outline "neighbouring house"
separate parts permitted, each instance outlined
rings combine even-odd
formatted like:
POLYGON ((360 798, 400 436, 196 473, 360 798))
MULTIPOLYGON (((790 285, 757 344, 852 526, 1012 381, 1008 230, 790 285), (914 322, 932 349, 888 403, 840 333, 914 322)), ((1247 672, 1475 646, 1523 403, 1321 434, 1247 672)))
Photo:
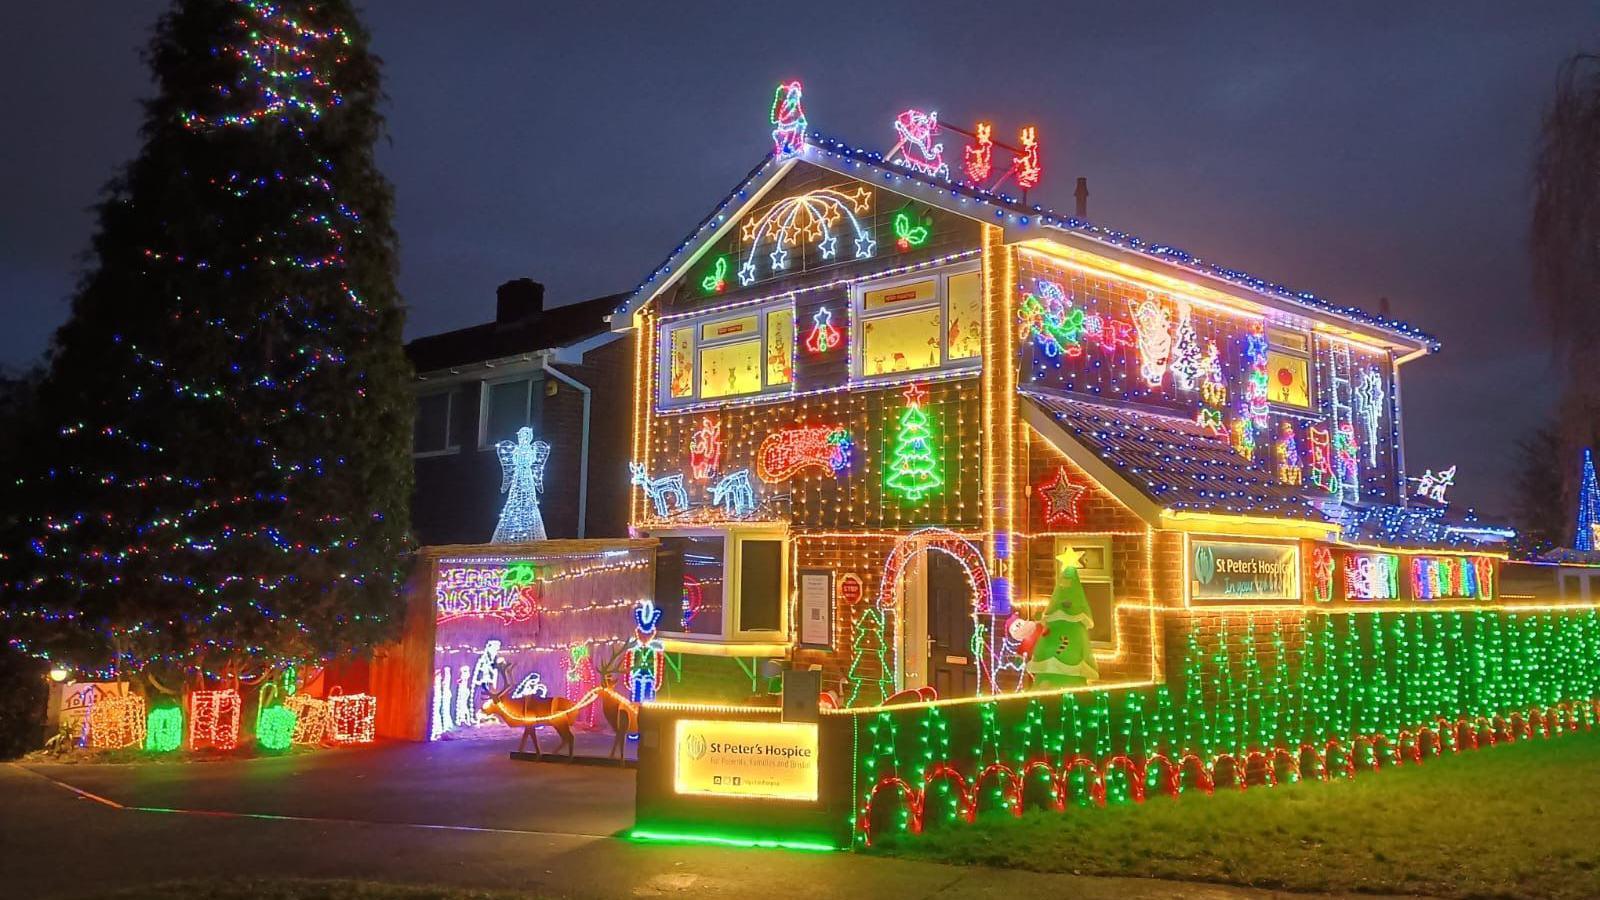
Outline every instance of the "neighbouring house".
POLYGON ((531 426, 534 439, 550 444, 539 504, 549 538, 621 537, 627 534, 626 452, 630 422, 616 411, 629 408, 633 386, 631 337, 611 331, 606 321, 619 300, 611 295, 547 309, 542 284, 523 277, 498 287, 494 321, 412 340, 405 348, 415 371, 416 416, 414 433, 415 487, 411 522, 420 545, 481 544, 490 541, 505 499, 496 443, 516 440, 518 429, 531 426))

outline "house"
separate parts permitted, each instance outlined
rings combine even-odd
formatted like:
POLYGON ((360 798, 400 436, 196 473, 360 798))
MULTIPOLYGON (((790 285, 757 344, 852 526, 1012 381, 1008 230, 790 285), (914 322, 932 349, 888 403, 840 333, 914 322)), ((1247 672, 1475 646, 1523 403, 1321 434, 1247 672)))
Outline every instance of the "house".
POLYGON ((516 440, 518 429, 531 426, 534 439, 550 444, 538 503, 550 538, 626 536, 626 456, 629 422, 606 411, 627 408, 633 386, 631 337, 610 331, 606 321, 619 299, 613 295, 546 309, 543 285, 526 278, 507 282, 497 289, 495 321, 415 339, 405 347, 414 369, 417 406, 414 432, 415 484, 412 519, 418 542, 423 545, 476 544, 490 541, 505 500, 497 443, 516 440))
POLYGON ((731 700, 762 690, 758 663, 819 669, 831 700, 858 708, 917 690, 924 699, 1025 692, 1073 684, 1142 685, 1183 680, 1172 649, 1232 618, 1282 628, 1292 642, 1316 615, 1447 603, 1494 604, 1504 530, 1477 524, 1448 507, 1449 471, 1408 461, 1402 431, 1402 372, 1440 347, 1422 330, 994 192, 996 175, 1036 184, 1040 172, 1029 129, 1011 164, 974 176, 999 155, 987 126, 938 132, 937 119, 912 109, 900 117, 892 153, 869 152, 780 124, 773 150, 615 311, 612 328, 635 338, 630 522, 636 534, 660 539, 655 575, 661 646, 677 663, 662 688, 663 700, 731 700))

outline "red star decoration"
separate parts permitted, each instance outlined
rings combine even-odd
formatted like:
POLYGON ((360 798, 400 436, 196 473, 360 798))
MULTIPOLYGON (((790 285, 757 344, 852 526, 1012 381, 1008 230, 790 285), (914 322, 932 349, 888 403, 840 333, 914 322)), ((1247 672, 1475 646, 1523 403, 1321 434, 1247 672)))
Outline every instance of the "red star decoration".
POLYGON ((926 387, 917 383, 909 384, 903 393, 908 405, 920 407, 927 398, 928 392, 926 387))
POLYGON ((1077 524, 1079 520, 1078 502, 1082 495, 1087 492, 1087 487, 1073 483, 1070 479, 1066 467, 1059 467, 1054 478, 1039 485, 1038 491, 1043 507, 1044 519, 1048 525, 1077 524))

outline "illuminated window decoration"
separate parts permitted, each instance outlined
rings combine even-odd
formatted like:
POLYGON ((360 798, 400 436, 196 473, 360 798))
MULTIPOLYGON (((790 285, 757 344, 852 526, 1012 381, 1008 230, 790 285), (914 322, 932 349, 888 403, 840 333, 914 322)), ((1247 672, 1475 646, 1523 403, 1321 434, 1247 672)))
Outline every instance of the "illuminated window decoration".
POLYGON ((897 249, 903 253, 926 244, 932 232, 931 218, 915 214, 909 202, 894 214, 892 221, 893 232, 896 238, 897 249))
POLYGON ((1309 450, 1309 475, 1311 484, 1330 493, 1339 493, 1340 486, 1334 465, 1331 433, 1325 428, 1319 425, 1310 425, 1307 430, 1307 439, 1309 450))
POLYGON ((700 580, 693 575, 685 573, 682 580, 680 624, 685 633, 690 631, 694 618, 704 605, 704 591, 700 580))
POLYGON ((1489 600, 1494 598, 1494 560, 1483 557, 1422 556, 1410 557, 1410 567, 1413 595, 1417 600, 1460 599, 1477 600, 1489 600))
POLYGON ((1340 422, 1333 434, 1334 459, 1337 479, 1350 493, 1347 499, 1358 502, 1360 498, 1360 481, 1358 448, 1353 424, 1349 422, 1340 422))
POLYGON ((340 693, 327 698, 330 727, 330 739, 337 744, 359 744, 372 742, 375 738, 376 697, 367 693, 347 694, 340 693))
POLYGON ((765 245, 772 248, 766 254, 772 274, 788 268, 788 248, 809 240, 814 243, 822 259, 834 259, 839 252, 837 226, 848 221, 854 242, 854 258, 861 259, 873 257, 876 244, 869 230, 857 217, 870 211, 873 193, 867 186, 824 188, 776 201, 763 215, 749 217, 741 227, 741 238, 749 247, 738 274, 742 286, 752 285, 757 277, 757 255, 765 245))
POLYGON ((943 157, 943 144, 936 141, 939 132, 938 111, 924 112, 914 109, 907 109, 898 115, 893 124, 898 139, 896 145, 884 156, 886 160, 927 176, 945 179, 949 178, 949 168, 943 157))
POLYGON ((184 730, 184 718, 182 709, 176 705, 151 709, 148 715, 144 747, 148 752, 163 753, 175 751, 182 745, 184 730))
POLYGON ((1268 426, 1269 405, 1267 342, 1262 328, 1258 325, 1247 335, 1244 356, 1246 378, 1244 391, 1247 414, 1252 425, 1259 430, 1268 426))
POLYGON ((232 750, 237 746, 240 722, 241 698, 237 691, 232 689, 192 691, 189 695, 189 747, 193 750, 203 749, 232 750))
POLYGON ((547 698, 549 694, 548 689, 543 683, 541 674, 537 672, 531 672, 523 677, 512 690, 510 694, 510 699, 519 699, 530 697, 547 698))
POLYGON ((836 476, 844 473, 850 464, 853 444, 849 431, 840 426, 821 425, 817 426, 797 426, 774 432, 763 439, 757 450, 757 475, 765 483, 778 483, 789 480, 808 468, 836 476))
POLYGON ((927 387, 913 382, 904 392, 906 407, 900 416, 891 459, 886 468, 886 486, 908 501, 916 502, 939 489, 944 484, 936 448, 936 439, 927 414, 922 407, 927 398, 927 387))
POLYGON ((326 700, 310 697, 304 694, 295 694, 285 699, 284 706, 295 714, 295 724, 291 739, 293 744, 299 746, 311 746, 320 745, 328 736, 329 722, 328 704, 326 700))
POLYGON ((993 142, 991 137, 992 131, 991 123, 979 122, 974 129, 974 142, 965 148, 963 154, 963 168, 968 180, 974 183, 981 183, 989 177, 993 167, 992 162, 993 142))
POLYGON ((1506 611, 1374 612, 1283 618, 1235 615, 1185 629, 1171 649, 1185 689, 1177 694, 1164 685, 1072 691, 1054 696, 1007 698, 944 706, 915 703, 852 715, 857 835, 869 846, 886 829, 914 835, 936 822, 971 823, 992 812, 1043 808, 1058 812, 1143 800, 1156 793, 1181 798, 1271 787, 1288 782, 1364 778, 1391 768, 1425 764, 1442 755, 1582 732, 1594 726, 1600 687, 1600 662, 1591 651, 1600 636, 1600 619, 1590 610, 1549 613, 1506 611))
POLYGON ((722 449, 720 434, 721 423, 702 416, 700 426, 692 433, 689 446, 691 472, 694 478, 701 481, 707 481, 716 476, 719 468, 722 449))
POLYGON ((1423 477, 1409 479, 1417 483, 1415 496, 1432 500, 1442 504, 1447 503, 1446 493, 1453 484, 1457 466, 1453 465, 1436 473, 1430 469, 1426 469, 1423 477))
POLYGON ((725 474, 709 488, 712 506, 721 506, 727 515, 736 518, 748 516, 756 510, 757 504, 748 469, 740 469, 725 474))
POLYGON ((1221 367, 1219 353, 1215 342, 1208 342, 1205 355, 1201 363, 1202 379, 1200 383, 1201 409, 1197 412, 1196 422, 1211 436, 1222 437, 1227 434, 1223 411, 1227 401, 1227 384, 1221 367))
POLYGON ((801 151, 804 147, 808 125, 802 105, 803 92, 801 82, 797 79, 779 84, 776 90, 769 121, 774 127, 772 134, 775 155, 781 158, 791 156, 801 151))
POLYGON ((1153 387, 1160 386, 1163 382, 1172 351, 1171 321, 1165 307, 1151 295, 1147 295, 1146 299, 1132 306, 1132 316, 1137 335, 1137 342, 1140 358, 1140 372, 1146 383, 1153 387))
POLYGON ((634 610, 635 631, 626 648, 630 696, 632 703, 653 702, 664 675, 664 653, 663 644, 656 631, 662 614, 652 600, 640 600, 634 610))
POLYGON ((1574 544, 1574 549, 1583 552, 1593 552, 1596 548, 1596 539, 1600 534, 1600 494, 1600 488, 1597 484, 1592 452, 1591 448, 1584 448, 1583 460, 1574 544))
POLYGON ((1326 545, 1318 544, 1313 547, 1310 557, 1312 594, 1315 601, 1319 603, 1331 602, 1334 592, 1335 561, 1331 551, 1326 545))
POLYGON ((443 564, 439 567, 435 585, 436 622, 442 623, 465 618, 478 617, 510 622, 528 621, 539 613, 538 567, 529 561, 502 568, 498 566, 443 564))
POLYGON ((1205 375, 1205 358, 1193 323, 1191 311, 1186 303, 1179 306, 1179 319, 1173 342, 1170 367, 1176 387, 1182 391, 1189 392, 1197 389, 1205 375))
POLYGON ((142 696, 130 693, 117 696, 102 697, 91 705, 87 713, 88 727, 88 746, 97 749, 117 749, 142 746, 146 742, 147 730, 147 717, 145 701, 142 696))
POLYGON ((1303 468, 1293 426, 1290 422, 1280 422, 1280 434, 1275 450, 1277 461, 1277 474, 1279 482, 1288 485, 1300 485, 1303 481, 1303 468))
POLYGON ((546 533, 537 497, 544 489, 544 469, 552 447, 546 441, 533 441, 533 428, 524 426, 518 429, 515 442, 503 441, 496 444, 496 452, 502 468, 503 479, 500 492, 508 495, 490 543, 517 543, 546 540, 546 533))
POLYGON ((701 290, 707 294, 719 294, 725 291, 730 267, 728 255, 724 254, 716 257, 706 275, 700 282, 701 290))
POLYGON ((1043 350, 1047 357, 1065 356, 1074 359, 1082 354, 1081 340, 1084 335, 1086 319, 1083 310, 1074 308, 1059 284, 1042 279, 1037 281, 1035 292, 1025 293, 1019 307, 1019 318, 1031 337, 1043 350))
POLYGON ((1345 555, 1343 568, 1346 598, 1354 600, 1399 600, 1399 558, 1395 554, 1381 553, 1351 552, 1345 555))
POLYGON ((654 505, 657 516, 663 518, 671 516, 675 512, 684 512, 688 507, 688 498, 682 473, 660 478, 649 477, 644 465, 630 461, 631 483, 642 488, 654 505))
POLYGON ((1037 137, 1037 130, 1035 126, 1026 126, 1020 131, 1019 140, 1021 151, 1013 158, 1011 174, 1018 187, 1025 191, 1033 188, 1040 182, 1042 174, 1037 137))
POLYGON ((814 356, 820 356, 844 343, 841 329, 832 323, 832 312, 824 305, 813 316, 812 327, 804 342, 804 348, 814 356))
POLYGON ((1234 419, 1231 424, 1232 444, 1234 450, 1239 456, 1247 461, 1253 461, 1256 443, 1255 436, 1255 430, 1248 418, 1240 417, 1234 419))
POLYGON ((1037 638, 1027 666, 1037 689, 1051 689, 1085 684, 1099 677, 1090 641, 1090 631, 1093 626, 1092 615, 1078 570, 1082 563, 1082 552, 1069 546, 1056 556, 1056 582, 1041 620, 1045 632, 1037 638))
POLYGON ((1080 523, 1078 502, 1087 491, 1087 487, 1073 482, 1065 466, 1059 466, 1051 479, 1041 483, 1036 487, 1043 509, 1043 518, 1048 526, 1056 526, 1080 523))

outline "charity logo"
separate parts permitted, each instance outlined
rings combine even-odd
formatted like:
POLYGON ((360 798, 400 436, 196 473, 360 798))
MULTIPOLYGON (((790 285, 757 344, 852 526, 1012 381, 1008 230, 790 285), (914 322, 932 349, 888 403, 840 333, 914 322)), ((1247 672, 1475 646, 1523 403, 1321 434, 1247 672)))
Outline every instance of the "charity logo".
POLYGON ((1215 573, 1215 561, 1213 548, 1205 546, 1196 547, 1194 564, 1196 576, 1202 584, 1209 584, 1215 573))
POLYGON ((706 742, 703 736, 697 733, 692 733, 685 737, 685 749, 689 757, 694 760, 699 760, 705 756, 707 748, 706 742))

